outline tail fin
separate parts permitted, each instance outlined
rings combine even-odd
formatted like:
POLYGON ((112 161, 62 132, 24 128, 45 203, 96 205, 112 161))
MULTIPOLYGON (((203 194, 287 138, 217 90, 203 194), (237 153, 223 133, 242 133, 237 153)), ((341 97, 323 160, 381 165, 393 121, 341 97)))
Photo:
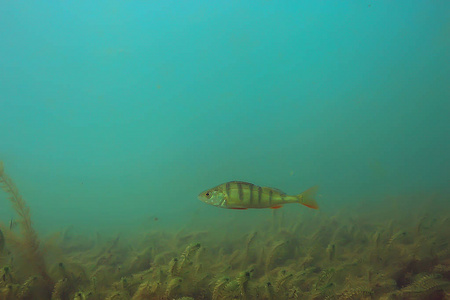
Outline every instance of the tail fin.
POLYGON ((299 203, 313 209, 318 209, 319 207, 315 199, 314 198, 318 190, 318 186, 315 186, 310 188, 304 192, 296 196, 299 200, 299 203))

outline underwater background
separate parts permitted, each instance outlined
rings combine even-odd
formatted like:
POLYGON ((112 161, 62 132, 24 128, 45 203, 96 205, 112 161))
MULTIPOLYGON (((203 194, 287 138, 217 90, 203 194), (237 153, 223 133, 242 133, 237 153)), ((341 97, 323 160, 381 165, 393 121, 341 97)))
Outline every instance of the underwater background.
POLYGON ((0 299, 278 299, 449 299, 450 288, 450 2, 446 1, 63 1, 4 1, 0 1, 0 160, 5 165, 0 174, 0 299), (319 211, 292 203, 280 209, 241 210, 221 209, 198 201, 198 193, 233 179, 276 188, 294 196, 317 184, 319 211))

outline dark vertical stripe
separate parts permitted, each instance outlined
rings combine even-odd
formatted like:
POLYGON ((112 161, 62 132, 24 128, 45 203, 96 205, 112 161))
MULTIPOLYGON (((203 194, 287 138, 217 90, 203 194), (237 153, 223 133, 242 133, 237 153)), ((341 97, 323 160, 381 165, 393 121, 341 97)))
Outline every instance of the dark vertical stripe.
POLYGON ((249 204, 251 205, 253 201, 253 184, 250 184, 249 187, 250 192, 249 195, 249 204))
POLYGON ((269 196, 269 206, 272 206, 272 202, 273 190, 270 189, 269 196))
POLYGON ((242 202, 243 202, 243 194, 242 185, 239 181, 237 184, 238 188, 239 201, 242 202))
POLYGON ((226 193, 228 197, 231 197, 230 190, 230 183, 228 183, 230 182, 226 183, 226 193))
POLYGON ((260 206, 261 202, 262 192, 262 188, 260 187, 258 187, 258 203, 260 206))

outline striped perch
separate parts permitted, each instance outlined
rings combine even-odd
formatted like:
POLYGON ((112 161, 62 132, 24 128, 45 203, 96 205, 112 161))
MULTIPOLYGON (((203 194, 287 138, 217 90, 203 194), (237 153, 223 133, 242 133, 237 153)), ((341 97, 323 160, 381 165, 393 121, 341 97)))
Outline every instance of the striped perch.
POLYGON ((318 206, 314 198, 318 188, 317 186, 313 187, 302 193, 297 195, 288 195, 280 190, 268 187, 261 187, 250 183, 238 181, 231 181, 207 190, 199 194, 198 198, 202 201, 208 204, 223 208, 234 209, 263 208, 269 208, 276 209, 282 207, 283 204, 294 203, 298 203, 314 209, 318 209, 318 206))

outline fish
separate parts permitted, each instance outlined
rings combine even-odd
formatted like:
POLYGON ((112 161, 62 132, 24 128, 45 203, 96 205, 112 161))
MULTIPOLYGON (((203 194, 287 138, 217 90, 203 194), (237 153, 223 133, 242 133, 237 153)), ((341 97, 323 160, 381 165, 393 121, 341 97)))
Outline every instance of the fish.
POLYGON ((318 190, 318 186, 312 187, 300 194, 296 195, 288 195, 279 189, 268 187, 261 187, 251 183, 240 181, 231 181, 219 185, 202 192, 198 196, 199 200, 203 202, 217 207, 229 209, 236 209, 243 210, 251 208, 267 208, 276 209, 280 208, 285 204, 298 203, 313 209, 318 209, 319 207, 315 199, 314 198, 318 190))

